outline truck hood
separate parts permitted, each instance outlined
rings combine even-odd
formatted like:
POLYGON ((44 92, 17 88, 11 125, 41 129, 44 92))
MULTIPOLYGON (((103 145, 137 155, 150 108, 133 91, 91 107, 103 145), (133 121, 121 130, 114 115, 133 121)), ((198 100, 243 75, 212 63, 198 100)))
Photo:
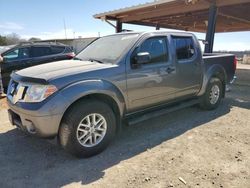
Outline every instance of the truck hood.
POLYGON ((60 78, 81 73, 108 68, 113 66, 115 65, 109 64, 103 64, 95 62, 88 61, 72 60, 62 60, 64 61, 59 61, 51 63, 44 64, 24 69, 17 72, 15 73, 18 75, 24 77, 28 77, 38 79, 42 79, 48 81, 52 79, 60 78))

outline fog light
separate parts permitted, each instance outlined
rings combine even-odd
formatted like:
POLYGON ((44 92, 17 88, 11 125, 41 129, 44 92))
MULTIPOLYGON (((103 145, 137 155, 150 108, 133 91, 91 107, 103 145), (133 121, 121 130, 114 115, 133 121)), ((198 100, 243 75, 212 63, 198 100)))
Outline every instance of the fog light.
POLYGON ((32 134, 35 134, 36 132, 36 130, 32 121, 28 120, 26 120, 26 122, 25 126, 28 132, 32 134))

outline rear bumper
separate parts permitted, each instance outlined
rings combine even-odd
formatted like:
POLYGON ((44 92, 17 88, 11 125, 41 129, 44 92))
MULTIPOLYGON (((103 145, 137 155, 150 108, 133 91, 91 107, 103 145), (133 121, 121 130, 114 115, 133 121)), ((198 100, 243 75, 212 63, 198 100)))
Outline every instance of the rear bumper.
POLYGON ((233 84, 237 78, 237 76, 234 76, 232 80, 231 79, 230 84, 233 84))
POLYGON ((234 76, 233 79, 229 82, 230 83, 226 85, 226 92, 232 91, 231 90, 231 86, 229 85, 231 85, 236 81, 237 77, 238 76, 234 76))

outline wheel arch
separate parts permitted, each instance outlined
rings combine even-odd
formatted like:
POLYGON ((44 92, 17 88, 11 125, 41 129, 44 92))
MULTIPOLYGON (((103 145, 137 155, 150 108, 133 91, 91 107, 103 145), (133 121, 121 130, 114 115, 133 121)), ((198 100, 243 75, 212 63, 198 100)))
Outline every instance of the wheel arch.
POLYGON ((62 91, 62 95, 67 99, 69 99, 68 104, 63 113, 62 117, 60 121, 60 126, 66 113, 68 113, 73 106, 77 103, 82 100, 86 100, 91 99, 98 100, 104 102, 110 106, 114 113, 116 118, 117 130, 118 131, 120 131, 121 127, 121 121, 126 109, 125 99, 124 98, 121 91, 111 83, 101 80, 94 80, 92 81, 86 81, 75 84, 72 85, 66 88, 62 91))
POLYGON ((226 85, 227 76, 226 73, 225 69, 220 65, 218 64, 216 64, 212 66, 205 72, 205 74, 203 78, 203 82, 202 87, 198 95, 198 96, 202 96, 206 91, 207 85, 208 87, 209 82, 211 79, 212 78, 216 78, 220 79, 220 80, 222 83, 223 89, 222 93, 222 97, 225 97, 226 85))

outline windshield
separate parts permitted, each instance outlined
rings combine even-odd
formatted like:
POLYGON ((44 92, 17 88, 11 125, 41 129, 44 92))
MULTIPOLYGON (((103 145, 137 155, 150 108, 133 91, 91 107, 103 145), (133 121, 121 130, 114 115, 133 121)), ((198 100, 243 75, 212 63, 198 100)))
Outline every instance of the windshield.
POLYGON ((0 46, 0 54, 4 53, 5 52, 14 46, 15 45, 10 45, 12 46, 0 46))
POLYGON ((140 34, 126 34, 122 35, 116 35, 104 37, 97 40, 91 44, 77 55, 75 59, 86 60, 92 60, 101 62, 106 63, 116 63, 119 58, 120 58, 122 54, 135 40, 138 36, 140 34))

